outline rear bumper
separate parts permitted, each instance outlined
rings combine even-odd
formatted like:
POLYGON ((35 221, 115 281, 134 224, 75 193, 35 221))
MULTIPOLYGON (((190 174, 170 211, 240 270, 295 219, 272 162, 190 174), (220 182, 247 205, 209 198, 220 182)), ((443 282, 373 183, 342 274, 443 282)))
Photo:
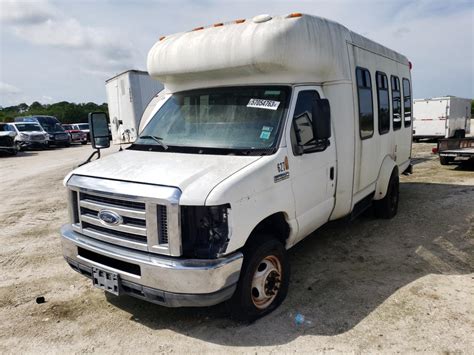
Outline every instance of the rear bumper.
POLYGON ((97 267, 106 271, 117 273, 120 279, 120 293, 129 295, 155 303, 171 307, 190 306, 208 306, 217 304, 230 298, 234 292, 239 277, 243 259, 242 253, 238 252, 223 258, 213 260, 183 259, 162 256, 140 251, 136 251, 99 241, 85 236, 73 231, 70 225, 65 225, 61 229, 63 252, 65 259, 74 270, 87 277, 92 278, 92 267, 97 267))

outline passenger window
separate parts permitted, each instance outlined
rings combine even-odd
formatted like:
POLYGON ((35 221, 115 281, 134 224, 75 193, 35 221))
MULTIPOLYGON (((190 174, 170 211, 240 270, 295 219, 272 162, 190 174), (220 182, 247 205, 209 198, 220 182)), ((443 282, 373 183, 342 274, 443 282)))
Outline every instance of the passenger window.
POLYGON ((390 129, 390 111, 389 104, 388 81, 387 76, 383 73, 377 71, 376 75, 378 107, 378 127, 380 135, 387 133, 390 129))
POLYGON ((399 78, 395 76, 391 76, 391 80, 392 102, 392 112, 393 130, 399 130, 401 127, 401 106, 400 89, 400 85, 399 78))
POLYGON ((357 68, 356 73, 358 93, 359 118, 360 134, 361 139, 365 139, 373 136, 374 129, 373 114, 373 102, 371 80, 370 72, 366 69, 362 68, 357 68))
POLYGON ((293 121, 293 126, 291 132, 291 142, 294 154, 299 154, 298 149, 306 145, 308 146, 314 143, 314 138, 312 126, 312 108, 314 100, 319 99, 320 97, 319 92, 312 90, 308 90, 299 92, 294 112, 293 121))
POLYGON ((411 100, 411 93, 410 82, 409 80, 404 78, 403 81, 403 87, 404 109, 404 126, 408 128, 411 124, 412 105, 411 100))

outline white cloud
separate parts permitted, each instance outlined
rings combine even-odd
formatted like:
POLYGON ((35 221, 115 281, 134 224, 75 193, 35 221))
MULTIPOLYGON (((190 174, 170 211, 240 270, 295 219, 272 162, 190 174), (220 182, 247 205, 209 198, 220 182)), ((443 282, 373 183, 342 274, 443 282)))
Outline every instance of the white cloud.
POLYGON ((20 89, 12 85, 2 82, 0 82, 0 93, 2 96, 5 95, 16 95, 22 92, 20 89))
POLYGON ((41 46, 48 46, 68 50, 73 50, 77 52, 88 66, 90 70, 107 72, 127 68, 133 63, 133 47, 129 41, 120 38, 111 31, 101 28, 83 25, 75 18, 63 13, 47 1, 43 0, 36 2, 9 1, 2 3, 1 20, 6 27, 17 36, 30 43, 41 46))

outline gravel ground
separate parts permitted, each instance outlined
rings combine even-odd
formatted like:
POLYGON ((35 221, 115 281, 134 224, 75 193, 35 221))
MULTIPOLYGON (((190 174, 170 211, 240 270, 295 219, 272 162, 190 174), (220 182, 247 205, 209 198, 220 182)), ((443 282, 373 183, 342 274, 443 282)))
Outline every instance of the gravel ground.
POLYGON ((420 143, 414 145, 414 175, 401 178, 399 214, 390 221, 374 219, 369 212, 352 222, 341 221, 330 223, 290 250, 292 277, 288 298, 275 312, 249 325, 236 323, 227 318, 225 307, 169 309, 130 298, 109 296, 91 286, 90 282, 70 269, 62 258, 58 230, 67 220, 66 199, 62 179, 72 167, 90 155, 90 146, 21 153, 15 157, 0 157, 0 319, 0 353, 113 353, 148 352, 161 353, 210 352, 219 353, 320 352, 451 352, 472 353, 474 345, 474 173, 472 167, 456 165, 442 166, 431 150, 434 144, 420 143), (306 318, 303 325, 296 326, 293 319, 298 312, 306 318), (46 302, 40 305, 35 302, 36 296, 45 296, 46 302))

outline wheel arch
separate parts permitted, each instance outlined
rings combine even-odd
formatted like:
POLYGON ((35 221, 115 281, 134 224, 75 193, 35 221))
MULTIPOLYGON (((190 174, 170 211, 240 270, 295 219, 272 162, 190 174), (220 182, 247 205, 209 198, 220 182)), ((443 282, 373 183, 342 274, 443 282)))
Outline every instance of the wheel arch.
POLYGON ((395 171, 396 174, 399 175, 398 164, 393 160, 391 156, 387 155, 384 159, 381 165, 378 176, 375 189, 375 193, 373 199, 375 200, 379 200, 383 199, 386 195, 388 189, 388 185, 393 172, 395 171))
MULTIPOLYGON (((244 248, 251 244, 257 243, 262 236, 273 236, 285 246, 286 246, 288 240, 290 235, 291 227, 288 221, 288 215, 284 212, 277 212, 268 216, 258 223, 253 229, 245 243, 244 248)), ((267 239, 264 238, 260 241, 262 242, 267 239)))

